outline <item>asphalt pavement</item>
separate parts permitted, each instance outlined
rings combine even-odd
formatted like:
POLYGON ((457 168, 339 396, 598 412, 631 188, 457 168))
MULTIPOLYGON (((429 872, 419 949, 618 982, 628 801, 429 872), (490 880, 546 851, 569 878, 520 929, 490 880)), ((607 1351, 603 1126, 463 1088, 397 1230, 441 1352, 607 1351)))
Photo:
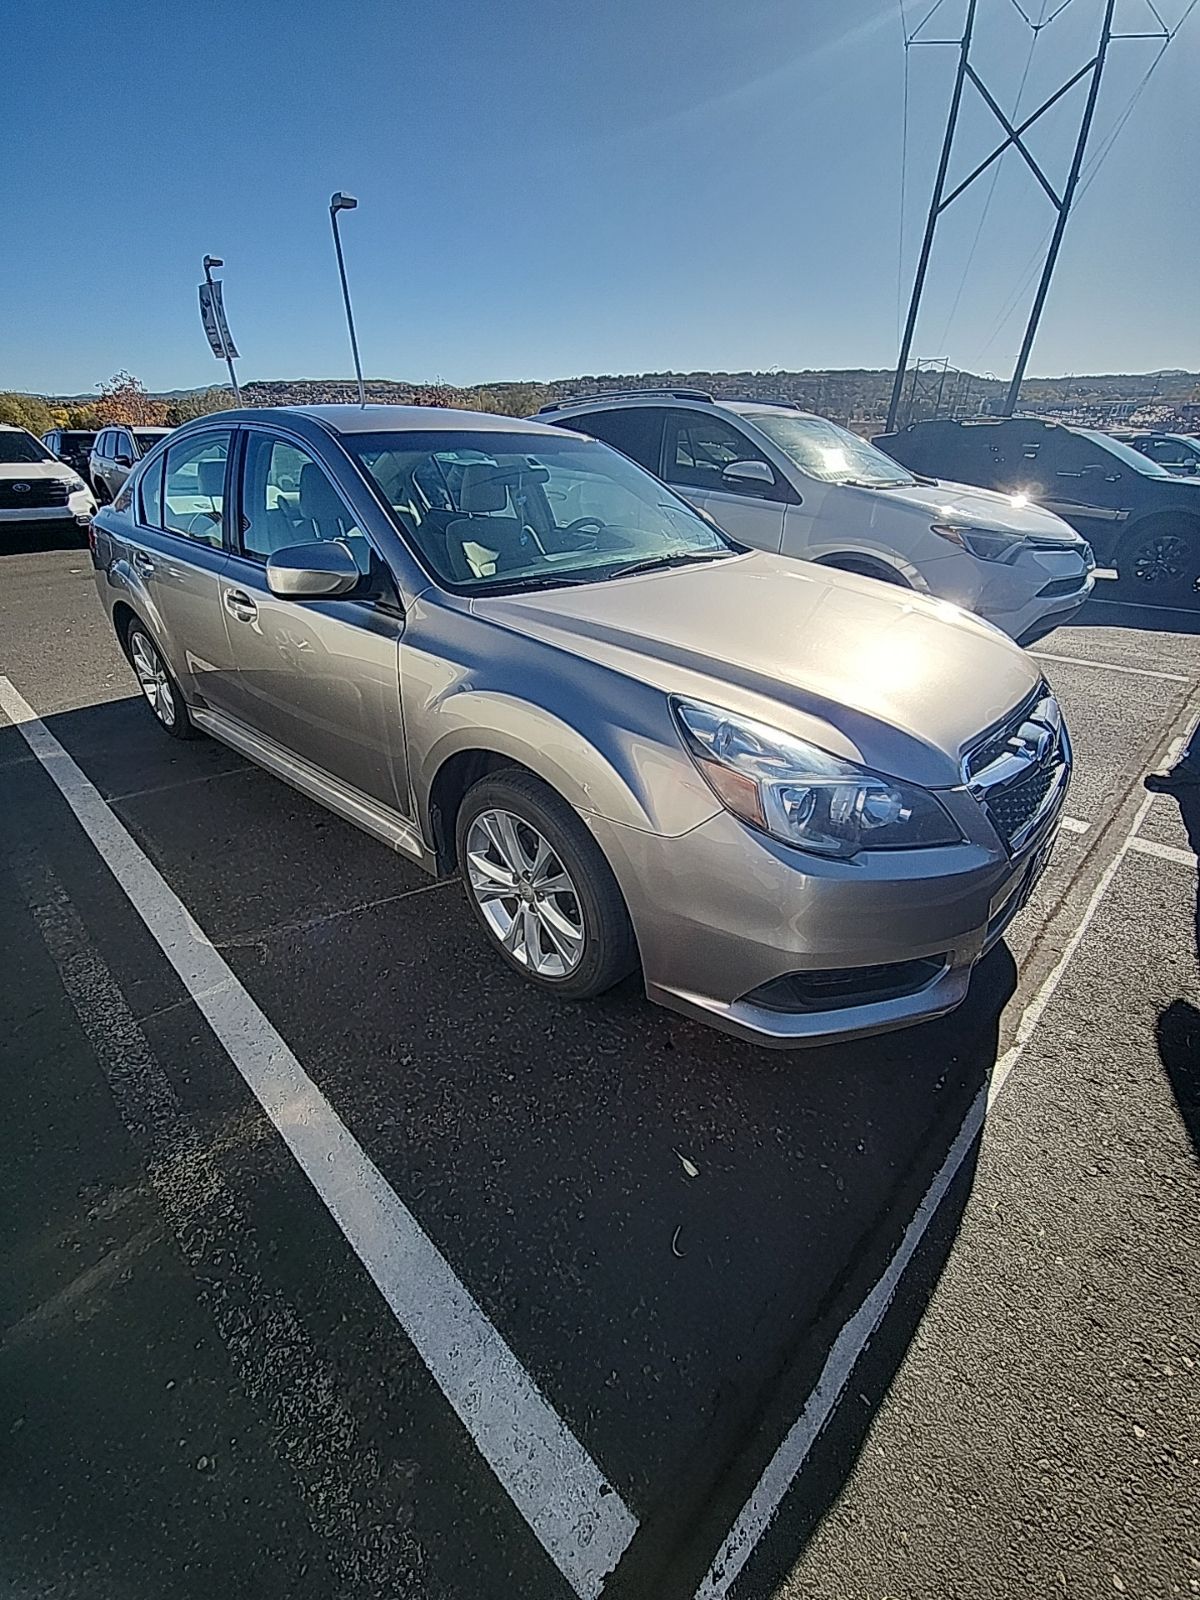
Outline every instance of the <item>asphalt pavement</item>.
POLYGON ((1078 755, 1070 821, 1031 906, 979 970, 961 1011, 917 1030, 796 1056, 758 1051, 649 1006, 633 981, 589 1007, 560 1007, 521 985, 484 948, 462 897, 215 743, 169 741, 151 721, 100 611, 85 550, 45 550, 0 556, 0 795, 6 1104, 0 1147, 5 1256, 0 1314, 0 1585, 15 1596, 78 1600, 403 1596, 914 1597, 1200 1593, 1196 1316, 1200 1038, 1195 851, 1200 819, 1141 794, 1140 776, 1200 708, 1200 616, 1098 604, 1035 648, 1066 709, 1078 755))

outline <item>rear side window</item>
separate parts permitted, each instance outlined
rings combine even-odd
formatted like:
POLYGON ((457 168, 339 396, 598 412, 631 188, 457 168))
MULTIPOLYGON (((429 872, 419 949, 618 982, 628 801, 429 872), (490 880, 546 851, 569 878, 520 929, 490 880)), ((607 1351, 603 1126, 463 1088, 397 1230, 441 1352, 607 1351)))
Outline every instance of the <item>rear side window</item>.
POLYGON ((225 480, 231 435, 227 429, 182 440, 165 453, 160 527, 219 549, 223 542, 225 480))
POLYGON ((639 406, 621 410, 605 410, 577 415, 563 419, 558 425, 568 429, 579 431, 610 445, 657 475, 659 468, 663 410, 654 407, 639 406))
POLYGON ((165 455, 146 471, 141 474, 139 486, 140 506, 140 520, 146 525, 157 528, 162 526, 162 491, 165 460, 165 455))

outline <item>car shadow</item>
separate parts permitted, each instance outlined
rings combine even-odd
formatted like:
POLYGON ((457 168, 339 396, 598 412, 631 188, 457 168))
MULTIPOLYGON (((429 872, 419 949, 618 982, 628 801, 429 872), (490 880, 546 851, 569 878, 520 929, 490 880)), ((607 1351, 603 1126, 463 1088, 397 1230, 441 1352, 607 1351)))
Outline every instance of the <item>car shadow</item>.
POLYGON ((0 559, 7 556, 86 548, 88 542, 86 529, 60 523, 26 523, 6 528, 0 527, 0 559))
MULTIPOLYGON (((1165 1009, 1158 1018, 1155 1031, 1159 1056, 1175 1098, 1180 1117, 1188 1133, 1196 1156, 1200 1160, 1200 1009, 1186 1000, 1178 999, 1165 1009)), ((1181 790, 1178 799, 1191 850, 1200 858, 1200 788, 1181 790)), ((1197 967, 1200 971, 1200 878, 1198 878, 1194 936, 1197 967)))
POLYGON ((1096 594, 1067 621, 1069 627, 1125 627, 1138 630, 1193 635, 1200 634, 1200 595, 1190 606, 1186 603, 1160 606, 1139 603, 1115 591, 1111 596, 1096 594))
MULTIPOLYGON (((982 963, 959 1010, 917 1028, 811 1051, 777 1053, 745 1044, 651 1006, 634 980, 589 1005, 566 1006, 529 987, 494 959, 457 889, 413 894, 431 882, 401 858, 214 742, 166 739, 137 696, 45 718, 46 726, 89 776, 296 1055, 641 1520, 640 1530, 605 1595, 689 1598, 765 1465, 817 1384, 839 1334, 880 1279, 995 1067, 1002 1012, 1015 990, 1016 966, 1003 944, 982 963)), ((950 1254, 974 1178, 975 1146, 962 1162, 790 1498, 782 1574, 842 1489, 950 1254)), ((46 855, 123 990, 148 982, 141 930, 15 729, 2 728, 0 755, 14 838, 46 855)), ((343 1284, 338 1337, 357 1353, 353 1404, 368 1413, 383 1450, 406 1437, 408 1399, 390 1363, 378 1360, 380 1307, 367 1285, 358 1304, 343 1284)), ((185 1056, 163 1061, 179 1079, 198 1138, 215 1139, 245 1102, 235 1073, 196 1073, 185 1056)), ((251 1235, 278 1237, 282 1218, 271 1186, 249 1173, 238 1186, 251 1235)), ((327 1302, 300 1253, 280 1248, 277 1291, 301 1307, 327 1302)), ((303 1235, 304 1218, 282 1220, 303 1235)))

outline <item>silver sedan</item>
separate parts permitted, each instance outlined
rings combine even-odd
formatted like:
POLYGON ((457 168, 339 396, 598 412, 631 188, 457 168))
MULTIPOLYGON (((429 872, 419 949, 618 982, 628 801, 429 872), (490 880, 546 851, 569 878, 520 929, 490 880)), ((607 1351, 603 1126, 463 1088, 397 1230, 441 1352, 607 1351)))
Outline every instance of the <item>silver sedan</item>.
POLYGON ((964 998, 972 967, 1025 902, 1052 845, 1070 774, 1070 743, 1057 705, 1029 659, 994 629, 950 605, 798 561, 744 551, 650 474, 601 443, 528 421, 424 408, 334 407, 221 413, 184 427, 153 451, 91 525, 97 589, 154 715, 172 736, 213 735, 438 875, 460 871, 484 937, 517 974, 564 999, 594 997, 639 967, 650 998, 753 1040, 786 1047, 881 1031, 941 1014, 964 998))

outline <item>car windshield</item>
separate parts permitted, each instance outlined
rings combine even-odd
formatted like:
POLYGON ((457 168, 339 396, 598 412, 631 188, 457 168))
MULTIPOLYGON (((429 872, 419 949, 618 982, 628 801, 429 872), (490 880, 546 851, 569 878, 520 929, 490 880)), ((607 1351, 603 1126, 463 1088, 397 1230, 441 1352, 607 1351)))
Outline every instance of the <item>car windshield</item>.
POLYGON ((867 441, 823 418, 791 414, 784 410, 751 414, 748 418, 806 474, 822 482, 859 484, 872 487, 905 486, 915 481, 910 473, 867 441))
POLYGON ((42 443, 26 432, 18 430, 0 430, 0 463, 17 464, 29 464, 53 461, 54 457, 42 443))
POLYGON ((415 552, 446 586, 466 592, 490 592, 603 580, 633 570, 723 558, 741 550, 649 473, 602 443, 569 437, 463 431, 343 436, 343 442, 377 488, 415 552))
POLYGON ((1074 431, 1116 457, 1123 464, 1143 475, 1164 478, 1172 477, 1170 473, 1156 462, 1143 455, 1131 446, 1099 431, 1081 428, 1074 431))
POLYGON ((145 455, 165 436, 162 432, 135 428, 131 430, 133 438, 140 452, 145 455))

